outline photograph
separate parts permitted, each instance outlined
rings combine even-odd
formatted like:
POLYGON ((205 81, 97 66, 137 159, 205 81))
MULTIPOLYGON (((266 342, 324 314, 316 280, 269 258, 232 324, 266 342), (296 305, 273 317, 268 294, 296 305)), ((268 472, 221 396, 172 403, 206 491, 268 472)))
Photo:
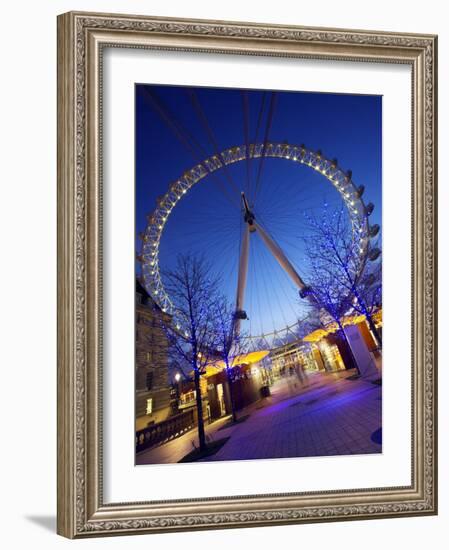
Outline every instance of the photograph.
POLYGON ((6 375, 2 397, 2 548, 42 550, 119 548, 140 549, 272 550, 280 546, 340 550, 380 550, 399 541, 404 550, 440 550, 449 538, 449 444, 447 433, 449 369, 438 365, 444 355, 444 325, 437 317, 449 307, 449 214, 449 185, 438 185, 439 166, 449 145, 446 98, 449 91, 449 31, 446 5, 436 0, 403 4, 379 0, 371 10, 354 0, 306 5, 279 0, 275 3, 201 0, 156 2, 95 0, 23 1, 2 4, 2 107, 2 236, 2 361, 6 375))
POLYGON ((382 454, 382 96, 264 89, 244 89, 135 83, 135 462, 137 466, 196 462, 302 458, 382 454))
POLYGON ((58 393, 57 530, 67 538, 333 522, 437 514, 437 162, 437 35, 409 30, 375 31, 355 25, 332 26, 252 21, 252 11, 247 21, 71 11, 58 16, 58 393))

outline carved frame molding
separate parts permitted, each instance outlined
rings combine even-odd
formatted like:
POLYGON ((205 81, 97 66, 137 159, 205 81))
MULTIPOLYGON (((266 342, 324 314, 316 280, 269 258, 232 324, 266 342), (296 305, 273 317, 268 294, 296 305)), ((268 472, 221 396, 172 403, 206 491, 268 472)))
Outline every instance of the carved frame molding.
POLYGON ((313 28, 233 22, 209 21, 71 12, 58 17, 58 533, 71 538, 92 536, 266 525, 433 514, 437 513, 437 406, 436 351, 437 347, 436 178, 437 37, 428 35, 313 28), (102 494, 102 226, 101 92, 102 88, 102 52, 104 47, 142 48, 229 54, 409 64, 412 69, 412 183, 413 245, 411 270, 413 282, 412 311, 413 326, 412 343, 412 485, 403 487, 272 495, 256 495, 156 502, 104 504, 102 494))

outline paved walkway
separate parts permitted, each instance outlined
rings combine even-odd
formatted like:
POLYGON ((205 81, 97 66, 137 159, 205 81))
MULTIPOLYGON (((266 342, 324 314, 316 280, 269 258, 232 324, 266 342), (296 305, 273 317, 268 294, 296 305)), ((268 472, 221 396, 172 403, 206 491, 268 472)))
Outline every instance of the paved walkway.
MULTIPOLYGON (((214 440, 230 436, 226 444, 214 455, 202 460, 209 461, 246 459, 361 454, 382 452, 375 433, 381 426, 381 387, 360 379, 355 380, 347 379, 355 372, 341 371, 337 373, 309 373, 307 386, 301 387, 292 376, 279 380, 271 389, 272 395, 239 412, 239 416, 250 415, 246 421, 228 426, 230 418, 226 417, 206 426, 207 437, 214 440)), ((177 439, 139 454, 136 464, 175 463, 193 449, 193 444, 198 445, 196 429, 177 439)))

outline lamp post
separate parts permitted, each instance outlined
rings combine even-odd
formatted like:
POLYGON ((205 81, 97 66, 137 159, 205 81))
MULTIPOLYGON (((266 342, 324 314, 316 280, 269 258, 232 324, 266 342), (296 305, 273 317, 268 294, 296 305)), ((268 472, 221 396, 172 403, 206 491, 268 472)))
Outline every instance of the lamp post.
POLYGON ((179 384, 179 383, 181 379, 181 374, 178 372, 177 372, 174 377, 176 384, 176 390, 177 408, 179 412, 180 391, 179 384))

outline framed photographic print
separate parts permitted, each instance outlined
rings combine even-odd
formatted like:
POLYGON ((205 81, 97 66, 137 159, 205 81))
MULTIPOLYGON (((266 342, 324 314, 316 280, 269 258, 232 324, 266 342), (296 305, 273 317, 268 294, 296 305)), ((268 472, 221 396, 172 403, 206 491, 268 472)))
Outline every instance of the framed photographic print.
POLYGON ((58 343, 58 533, 73 538, 92 536, 435 514, 437 510, 436 361, 436 36, 71 12, 58 18, 58 343))

